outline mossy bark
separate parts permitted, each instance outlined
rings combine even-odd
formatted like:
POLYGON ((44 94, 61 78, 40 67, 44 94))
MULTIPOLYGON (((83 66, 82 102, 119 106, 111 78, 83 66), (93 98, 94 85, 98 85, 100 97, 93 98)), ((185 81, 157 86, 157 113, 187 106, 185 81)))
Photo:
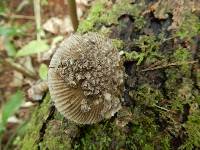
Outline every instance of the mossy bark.
MULTIPOLYGON (((159 3, 146 0, 142 1, 121 0, 117 1, 99 1, 94 4, 86 20, 80 23, 78 33, 97 32, 114 39, 113 43, 119 50, 124 52, 125 80, 124 99, 122 102, 123 107, 111 120, 106 120, 94 125, 77 125, 68 121, 58 113, 51 102, 48 94, 41 104, 35 110, 31 118, 26 131, 19 145, 20 149, 26 150, 35 149, 47 149, 51 150, 58 149, 146 149, 199 149, 200 147, 200 80, 199 62, 200 42, 200 27, 199 12, 196 13, 193 8, 184 9, 184 5, 178 8, 183 8, 178 18, 174 12, 175 8, 174 3, 169 3, 159 7, 159 3), (172 30, 172 25, 176 24, 176 20, 179 24, 172 30)), ((186 0, 185 3, 190 2, 186 0)), ((162 2, 167 3, 167 1, 162 2)))

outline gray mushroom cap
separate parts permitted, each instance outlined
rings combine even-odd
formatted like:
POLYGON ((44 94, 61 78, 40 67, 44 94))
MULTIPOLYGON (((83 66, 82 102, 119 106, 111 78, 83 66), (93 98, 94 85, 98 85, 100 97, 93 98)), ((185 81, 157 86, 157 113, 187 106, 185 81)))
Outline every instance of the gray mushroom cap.
POLYGON ((120 101, 122 97, 123 83, 123 65, 119 54, 117 50, 113 47, 111 39, 106 38, 96 33, 88 33, 84 35, 80 35, 76 34, 71 36, 63 41, 57 49, 51 60, 49 67, 48 76, 48 83, 50 94, 52 99, 55 103, 56 108, 68 119, 81 124, 90 124, 98 122, 105 118, 109 118, 113 116, 121 107, 120 101))

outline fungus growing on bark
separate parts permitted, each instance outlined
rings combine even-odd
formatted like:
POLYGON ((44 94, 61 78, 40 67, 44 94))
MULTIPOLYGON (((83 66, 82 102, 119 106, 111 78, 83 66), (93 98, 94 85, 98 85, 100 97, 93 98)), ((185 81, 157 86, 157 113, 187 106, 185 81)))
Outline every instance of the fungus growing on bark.
POLYGON ((123 65, 118 52, 112 45, 111 39, 106 38, 96 33, 88 33, 84 35, 75 34, 71 36, 63 41, 57 49, 51 60, 48 73, 48 84, 50 93, 52 99, 55 103, 56 108, 68 119, 81 124, 90 124, 98 122, 105 118, 109 118, 115 114, 121 107, 120 101, 122 97, 123 83, 123 65))

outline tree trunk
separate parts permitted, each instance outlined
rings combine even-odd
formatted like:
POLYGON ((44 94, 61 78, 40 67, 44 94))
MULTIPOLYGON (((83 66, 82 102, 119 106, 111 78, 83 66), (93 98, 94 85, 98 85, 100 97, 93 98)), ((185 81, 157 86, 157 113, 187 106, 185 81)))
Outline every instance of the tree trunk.
POLYGON ((49 94, 47 94, 43 101, 35 110, 30 120, 26 131, 19 145, 20 149, 28 150, 33 149, 50 149, 48 150, 61 149, 135 149, 196 149, 200 148, 200 111, 199 107, 200 103, 200 71, 199 67, 200 37, 199 3, 195 1, 185 0, 186 1, 162 0, 156 2, 148 0, 114 0, 112 1, 99 1, 95 3, 91 9, 87 19, 80 23, 78 30, 79 33, 83 34, 87 32, 98 32, 113 39, 113 43, 118 49, 124 53, 125 79, 124 99, 122 102, 122 109, 112 118, 93 125, 77 125, 67 120, 61 115, 57 111, 50 100, 49 94))

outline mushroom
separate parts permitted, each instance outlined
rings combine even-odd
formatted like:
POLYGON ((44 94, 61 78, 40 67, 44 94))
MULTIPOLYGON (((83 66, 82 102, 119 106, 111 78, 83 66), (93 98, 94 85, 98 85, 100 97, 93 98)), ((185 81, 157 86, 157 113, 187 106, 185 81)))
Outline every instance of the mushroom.
POLYGON ((111 118, 121 107, 121 103, 123 87, 123 74, 124 68, 117 49, 113 47, 112 40, 96 33, 89 33, 82 35, 76 34, 71 36, 63 41, 57 49, 51 60, 49 67, 48 76, 48 84, 51 97, 54 102, 56 107, 58 111, 62 114, 68 119, 77 123, 82 124, 89 124, 96 123, 106 118, 111 118))

